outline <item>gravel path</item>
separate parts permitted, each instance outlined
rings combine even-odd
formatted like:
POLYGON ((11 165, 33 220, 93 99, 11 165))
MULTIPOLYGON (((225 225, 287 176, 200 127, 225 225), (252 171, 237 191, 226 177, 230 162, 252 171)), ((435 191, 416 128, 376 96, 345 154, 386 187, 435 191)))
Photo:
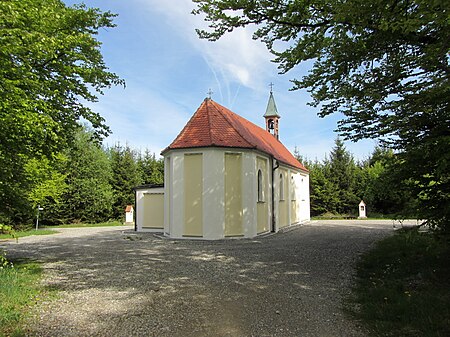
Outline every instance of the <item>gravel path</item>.
POLYGON ((392 233, 392 222, 366 221, 314 222, 280 233, 250 240, 246 239, 208 242, 204 241, 178 241, 163 239, 151 234, 124 233, 125 227, 62 229, 57 235, 22 238, 17 242, 0 242, 0 248, 6 248, 11 258, 31 258, 44 262, 46 286, 59 289, 58 299, 42 303, 35 308, 30 323, 29 336, 223 336, 366 336, 361 327, 344 316, 342 309, 342 299, 348 292, 352 281, 354 264, 359 254, 369 248, 373 242, 392 233))

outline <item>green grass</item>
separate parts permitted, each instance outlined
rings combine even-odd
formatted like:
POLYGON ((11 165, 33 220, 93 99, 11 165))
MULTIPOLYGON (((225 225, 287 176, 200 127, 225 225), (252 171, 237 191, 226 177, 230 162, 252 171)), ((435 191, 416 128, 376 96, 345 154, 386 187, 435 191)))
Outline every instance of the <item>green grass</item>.
POLYGON ((47 226, 46 228, 68 228, 87 227, 102 227, 117 226, 121 226, 125 225, 121 222, 117 221, 109 221, 111 222, 95 223, 79 223, 67 224, 51 226, 47 226))
POLYGON ((428 337, 439 337, 450 336, 450 246, 448 237, 436 237, 427 233, 421 233, 416 230, 409 230, 397 234, 379 242, 374 249, 362 256, 357 268, 357 282, 347 306, 348 312, 356 318, 362 321, 371 331, 371 336, 428 337))
POLYGON ((312 220, 344 220, 354 218, 352 219, 365 220, 395 220, 399 218, 394 214, 392 214, 370 213, 366 218, 358 218, 358 215, 352 214, 343 214, 345 215, 340 214, 326 213, 325 214, 314 216, 311 217, 312 220))
MULTIPOLYGON (((55 234, 58 232, 56 231, 47 229, 45 230, 41 229, 36 231, 36 230, 32 229, 34 230, 16 231, 14 235, 18 238, 23 237, 35 235, 46 235, 55 234)), ((0 239, 13 239, 11 235, 9 234, 0 234, 0 239)))
POLYGON ((22 325, 29 312, 31 307, 40 301, 44 297, 48 295, 40 284, 42 273, 42 268, 38 263, 23 262, 15 264, 14 268, 9 267, 0 269, 0 337, 7 336, 21 336, 26 335, 22 329, 22 325))

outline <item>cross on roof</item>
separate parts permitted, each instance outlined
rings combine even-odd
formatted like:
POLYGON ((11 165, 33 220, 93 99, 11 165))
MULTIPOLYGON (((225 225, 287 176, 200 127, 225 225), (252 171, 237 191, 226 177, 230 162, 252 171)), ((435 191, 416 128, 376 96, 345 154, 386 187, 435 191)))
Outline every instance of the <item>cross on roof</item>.
POLYGON ((211 89, 211 87, 207 93, 209 99, 211 99, 212 94, 214 93, 211 89))
POLYGON ((274 84, 271 82, 269 85, 270 89, 271 88, 270 92, 272 93, 273 92, 273 88, 274 84))

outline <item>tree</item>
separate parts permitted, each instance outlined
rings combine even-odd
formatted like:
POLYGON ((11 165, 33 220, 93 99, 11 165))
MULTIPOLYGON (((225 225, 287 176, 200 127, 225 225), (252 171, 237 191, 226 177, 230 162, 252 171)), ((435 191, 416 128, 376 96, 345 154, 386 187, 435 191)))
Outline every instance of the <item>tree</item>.
POLYGON ((43 204, 45 207, 46 221, 54 223, 65 223, 82 221, 92 223, 109 220, 112 216, 112 207, 114 200, 113 192, 110 182, 112 174, 111 166, 106 152, 101 148, 97 142, 93 141, 93 131, 83 129, 76 134, 73 145, 66 152, 67 160, 64 169, 67 187, 64 193, 61 197, 61 202, 57 203, 49 201, 43 204))
POLYGON ((450 125, 450 70, 449 61, 450 21, 448 17, 450 2, 442 0, 429 1, 425 0, 400 1, 388 0, 363 1, 357 0, 335 1, 310 0, 279 1, 261 0, 248 1, 234 0, 192 0, 198 4, 194 14, 204 13, 210 24, 210 31, 199 31, 200 37, 215 40, 234 29, 253 24, 257 27, 253 38, 262 40, 274 55, 282 73, 288 72, 303 61, 311 60, 315 63, 309 73, 301 79, 295 79, 293 89, 308 89, 313 98, 312 105, 319 108, 321 117, 340 111, 346 117, 338 123, 338 129, 346 139, 380 138, 399 152, 398 179, 410 182, 410 186, 422 200, 418 216, 426 218, 431 225, 450 231, 450 169, 449 165, 450 125))
POLYGON ((398 163, 398 157, 391 149, 380 147, 376 147, 371 156, 367 161, 361 164, 361 176, 362 185, 358 187, 362 192, 362 197, 372 212, 397 216, 417 216, 417 201, 405 181, 397 177, 398 163))
POLYGON ((354 213, 361 198, 361 197, 357 195, 356 186, 358 174, 357 173, 358 169, 351 154, 346 149, 342 140, 338 136, 335 141, 335 145, 332 150, 329 157, 328 162, 329 163, 326 175, 329 180, 334 186, 338 201, 335 207, 336 207, 335 211, 340 214, 347 213, 354 213))
POLYGON ((105 88, 124 83, 115 74, 108 71, 100 51, 100 42, 94 37, 101 27, 114 27, 113 20, 115 15, 82 5, 67 7, 61 0, 11 0, 0 2, 0 192, 1 216, 9 217, 18 211, 23 200, 21 183, 24 179, 24 166, 32 158, 39 160, 44 157, 50 160, 70 143, 79 127, 78 120, 83 119, 91 124, 97 137, 107 135, 109 131, 102 117, 81 102, 95 102, 105 88))
POLYGON ((137 154, 127 145, 124 147, 118 144, 110 150, 110 157, 112 169, 111 184, 112 185, 115 197, 115 201, 113 207, 113 214, 114 218, 119 219, 123 217, 126 206, 130 204, 134 204, 135 195, 134 194, 133 188, 141 184, 142 180, 137 164, 137 154))
POLYGON ((61 167, 63 166, 66 161, 66 157, 62 155, 57 155, 53 162, 49 162, 48 158, 44 157, 39 160, 35 158, 26 163, 24 170, 28 180, 30 181, 31 188, 27 192, 27 200, 32 203, 33 208, 43 203, 46 199, 50 199, 53 201, 58 202, 61 196, 67 187, 65 182, 66 174, 62 173, 61 167))
POLYGON ((316 160, 315 162, 306 165, 310 171, 310 192, 311 214, 313 216, 321 215, 325 213, 338 213, 339 195, 336 186, 328 177, 327 172, 329 172, 329 162, 321 163, 316 160))
POLYGON ((156 159, 154 152, 153 154, 147 149, 144 153, 139 155, 137 162, 138 168, 141 174, 141 182, 144 184, 162 184, 164 181, 164 159, 156 159))

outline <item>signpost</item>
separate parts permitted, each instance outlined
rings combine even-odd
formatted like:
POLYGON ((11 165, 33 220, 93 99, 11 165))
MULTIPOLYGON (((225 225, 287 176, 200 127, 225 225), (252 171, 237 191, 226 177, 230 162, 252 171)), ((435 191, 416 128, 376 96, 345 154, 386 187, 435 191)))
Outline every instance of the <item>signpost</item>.
POLYGON ((36 230, 38 230, 39 218, 39 212, 43 210, 43 208, 38 205, 37 209, 37 213, 36 226, 36 230))

